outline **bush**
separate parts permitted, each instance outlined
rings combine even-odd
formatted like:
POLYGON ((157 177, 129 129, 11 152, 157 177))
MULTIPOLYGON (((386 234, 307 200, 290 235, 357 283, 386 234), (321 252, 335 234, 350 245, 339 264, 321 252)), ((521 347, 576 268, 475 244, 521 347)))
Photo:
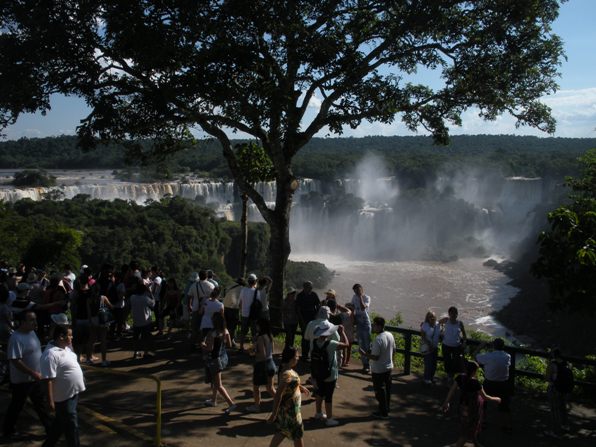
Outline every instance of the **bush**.
POLYGON ((13 185, 19 187, 48 187, 56 185, 56 177, 49 175, 46 171, 42 170, 26 170, 15 173, 14 178, 12 182, 13 185))

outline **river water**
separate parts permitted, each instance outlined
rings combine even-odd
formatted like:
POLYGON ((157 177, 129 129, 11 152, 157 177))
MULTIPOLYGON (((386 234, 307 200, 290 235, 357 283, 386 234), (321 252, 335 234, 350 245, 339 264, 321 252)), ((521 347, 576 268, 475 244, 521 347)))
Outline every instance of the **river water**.
MULTIPOLYGON (((446 316, 448 307, 455 306, 459 309, 460 318, 467 327, 497 336, 509 336, 507 329, 494 320, 491 313, 503 307, 517 293, 518 289, 507 284, 511 280, 505 275, 492 268, 483 266, 484 259, 466 258, 449 263, 414 261, 384 262, 351 261, 334 256, 323 256, 315 254, 300 254, 290 256, 295 261, 316 261, 324 263, 328 268, 335 271, 335 275, 328 287, 336 290, 339 303, 345 303, 352 298, 352 285, 360 282, 371 299, 371 311, 391 320, 399 311, 403 320, 402 326, 418 329, 428 309, 432 310, 439 316, 446 316)), ((325 290, 316 290, 323 296, 325 290)))

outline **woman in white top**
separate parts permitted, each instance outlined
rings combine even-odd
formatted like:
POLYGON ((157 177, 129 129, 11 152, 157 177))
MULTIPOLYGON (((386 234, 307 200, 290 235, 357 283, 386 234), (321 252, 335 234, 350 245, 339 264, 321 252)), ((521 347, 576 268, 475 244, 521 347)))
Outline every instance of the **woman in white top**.
POLYGON ((424 363, 424 381, 426 384, 430 384, 434 383, 434 376, 436 371, 438 354, 438 346, 441 330, 441 329, 434 312, 428 311, 422 324, 421 322, 421 340, 420 351, 423 355, 424 363))
POLYGON ((457 308, 452 306, 448 310, 448 317, 443 318, 439 321, 443 328, 442 352, 444 361, 444 367, 449 379, 453 380, 455 374, 464 372, 465 363, 464 354, 465 344, 467 338, 463 323, 458 318, 458 312, 457 308))
POLYGON ((220 313, 224 316, 224 307, 223 303, 218 300, 221 291, 221 287, 215 287, 211 293, 208 300, 204 301, 202 307, 199 311, 202 316, 200 327, 202 334, 203 340, 207 335, 213 328, 212 318, 215 313, 220 313))

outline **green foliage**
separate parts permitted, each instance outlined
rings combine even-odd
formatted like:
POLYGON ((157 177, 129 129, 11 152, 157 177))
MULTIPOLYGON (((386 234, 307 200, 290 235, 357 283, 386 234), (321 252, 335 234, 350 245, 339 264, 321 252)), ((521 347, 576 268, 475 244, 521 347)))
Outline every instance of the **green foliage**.
POLYGON ((46 218, 42 218, 36 223, 45 229, 39 232, 30 242, 22 257, 23 261, 26 265, 37 266, 43 266, 52 269, 60 269, 64 264, 77 265, 81 265, 80 253, 83 237, 82 232, 65 226, 52 224, 51 220, 46 218))
POLYGON ((42 170, 26 170, 15 173, 14 178, 12 182, 13 185, 19 187, 46 187, 55 186, 56 182, 56 178, 50 175, 46 172, 42 170))
POLYGON ((166 199, 143 206, 120 200, 112 201, 90 200, 87 195, 60 202, 23 200, 11 205, 3 205, 0 211, 1 256, 14 264, 22 258, 37 267, 60 266, 66 261, 78 266, 82 261, 97 270, 106 261, 116 266, 136 260, 146 267, 158 265, 169 275, 184 284, 189 273, 204 268, 210 268, 226 278, 224 263, 230 247, 231 238, 210 210, 196 205, 192 202, 181 198, 166 199))
MULTIPOLYGON (((592 147, 596 147, 596 139, 562 138, 540 138, 525 136, 499 136, 477 135, 473 136, 454 136, 446 147, 436 147, 430 137, 413 137, 315 138, 295 157, 293 169, 297 176, 330 181, 351 176, 360 160, 369 152, 373 151, 383 159, 389 171, 397 176, 402 189, 412 189, 421 188, 433 181, 439 172, 446 170, 451 171, 467 167, 489 167, 507 176, 544 177, 554 176, 559 177, 577 175, 579 165, 577 157, 592 147)), ((212 140, 202 140, 168 157, 167 161, 158 161, 141 167, 139 162, 131 164, 129 168, 123 169, 125 149, 123 145, 98 146, 92 151, 84 151, 77 146, 77 139, 74 135, 0 142, 0 169, 28 167, 51 169, 117 169, 117 176, 123 180, 136 178, 151 179, 158 166, 164 164, 171 173, 194 173, 203 177, 218 178, 230 178, 230 172, 222 153, 221 144, 212 140)), ((235 147, 250 143, 235 139, 235 147)))
POLYGON ((583 167, 582 176, 576 179, 568 178, 567 183, 573 191, 570 197, 573 201, 570 205, 561 207, 549 213, 548 218, 551 227, 549 231, 543 231, 539 236, 539 257, 532 267, 533 274, 540 278, 545 277, 548 281, 550 292, 550 304, 553 309, 564 309, 574 311, 596 312, 596 243, 596 149, 592 149, 579 159, 583 167))
POLYGON ((254 184, 258 182, 263 182, 275 180, 275 173, 273 165, 269 156, 260 145, 253 141, 252 142, 237 144, 235 147, 236 158, 248 183, 254 184))
POLYGON ((332 278, 333 272, 326 268, 324 264, 312 261, 306 262, 287 261, 286 270, 286 285, 299 289, 306 280, 312 281, 314 288, 325 288, 332 278))

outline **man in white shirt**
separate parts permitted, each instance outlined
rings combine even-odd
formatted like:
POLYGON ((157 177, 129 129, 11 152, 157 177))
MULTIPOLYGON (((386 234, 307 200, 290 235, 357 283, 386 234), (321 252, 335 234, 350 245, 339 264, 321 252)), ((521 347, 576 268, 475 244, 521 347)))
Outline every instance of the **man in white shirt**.
POLYGON ((379 411, 372 414, 375 418, 384 419, 389 419, 391 390, 392 382, 393 356, 395 349, 395 340, 392 333, 385 331, 385 319, 381 317, 377 317, 373 318, 372 331, 377 334, 369 352, 360 347, 360 352, 363 357, 370 359, 373 385, 375 396, 378 402, 378 407, 379 411))
POLYGON ((258 299, 256 286, 257 284, 257 276, 251 272, 247 279, 247 286, 242 288, 240 292, 239 301, 241 324, 241 331, 239 343, 240 345, 240 351, 244 351, 244 342, 250 326, 253 340, 256 339, 256 320, 250 321, 250 309, 254 299, 258 299))
MULTIPOLYGON (((512 392, 512 385, 509 379, 509 370, 511 363, 511 356, 504 351, 505 344, 502 338, 496 338, 492 343, 493 351, 476 355, 476 361, 483 367, 485 380, 484 379, 483 387, 486 393, 492 396, 500 397, 501 401, 498 407, 500 416, 501 428, 507 432, 511 431, 511 422, 510 403, 512 392)), ((483 418, 486 420, 487 403, 485 400, 485 409, 483 418)))
POLYGON ((189 303, 189 308, 191 315, 191 344, 194 349, 202 340, 200 339, 201 313, 204 303, 209 297, 214 288, 213 284, 207 280, 207 272, 202 269, 199 273, 198 281, 191 285, 188 291, 189 303))
POLYGON ((41 358, 41 374, 43 379, 47 380, 47 388, 50 406, 55 412, 56 416, 42 447, 50 447, 56 444, 64 433, 68 447, 76 447, 80 446, 77 407, 79 394, 85 390, 84 377, 76 355, 72 350, 72 329, 64 326, 58 326, 54 329, 53 338, 53 345, 48 345, 41 358))
POLYGON ((10 362, 10 371, 12 398, 5 415, 3 426, 4 437, 9 439, 14 436, 16 423, 26 401, 29 397, 41 422, 48 433, 52 420, 48 412, 44 394, 40 386, 41 373, 40 368, 41 349, 39 340, 35 332, 37 325, 36 317, 34 312, 27 310, 15 316, 20 323, 17 330, 10 337, 7 352, 7 357, 10 362))

